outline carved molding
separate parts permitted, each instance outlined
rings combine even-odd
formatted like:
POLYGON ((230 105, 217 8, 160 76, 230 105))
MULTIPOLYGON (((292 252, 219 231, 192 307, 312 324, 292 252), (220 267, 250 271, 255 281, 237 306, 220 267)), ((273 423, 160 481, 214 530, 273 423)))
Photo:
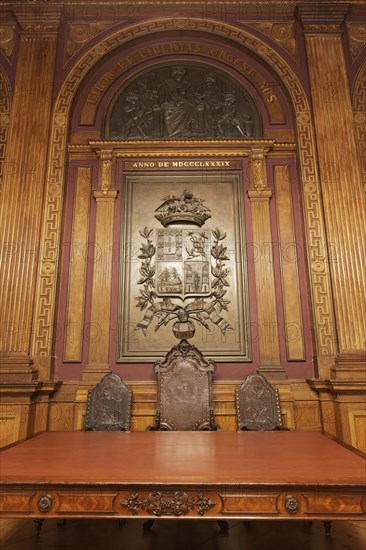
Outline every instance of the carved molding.
POLYGON ((350 52, 353 63, 364 48, 366 44, 366 23, 361 24, 353 23, 347 23, 346 25, 350 52))
MULTIPOLYGON (((282 57, 261 40, 253 36, 248 32, 227 24, 216 21, 196 19, 187 19, 187 28, 191 30, 200 29, 239 43, 261 57, 275 72, 285 85, 292 100, 296 116, 300 163, 303 186, 303 200, 308 249, 310 262, 320 259, 326 261, 326 240, 319 185, 319 181, 313 123, 310 114, 311 107, 305 91, 298 77, 282 57)), ((160 31, 178 29, 176 19, 158 19, 129 26, 122 33, 119 29, 85 53, 70 72, 68 78, 63 85, 56 100, 52 123, 47 180, 48 182, 41 242, 42 250, 56 250, 60 235, 60 229, 66 146, 66 123, 73 96, 87 72, 102 57, 101 46, 104 53, 136 37, 160 31)), ((332 296, 329 276, 326 270, 321 273, 310 271, 315 322, 315 332, 318 356, 331 357, 335 354, 335 343, 333 339, 334 320, 332 310, 332 296)), ((40 272, 36 300, 35 335, 33 351, 35 355, 51 355, 53 316, 56 294, 55 269, 52 276, 47 276, 40 272)), ((46 253, 46 257, 56 265, 57 261, 57 254, 46 253)))
POLYGON ((271 39, 288 53, 294 59, 298 62, 298 53, 297 46, 294 34, 294 22, 280 22, 282 23, 266 21, 249 21, 243 20, 242 23, 247 25, 254 29, 259 31, 271 39))
POLYGON ((134 515, 138 514, 140 510, 145 511, 157 517, 164 516, 180 516, 188 514, 191 511, 197 512, 201 516, 217 503, 205 496, 203 492, 194 495, 188 494, 182 491, 172 491, 162 492, 156 491, 148 494, 146 498, 142 496, 140 497, 139 493, 133 493, 123 501, 121 503, 126 509, 134 515))
POLYGON ((349 9, 349 5, 345 3, 336 5, 333 3, 328 3, 318 2, 313 4, 300 4, 298 7, 298 14, 303 26, 305 34, 338 34, 342 32, 342 27, 344 23, 346 15, 349 9))
POLYGON ((59 5, 50 5, 43 11, 37 6, 37 2, 32 2, 33 5, 29 5, 25 10, 20 7, 13 10, 20 28, 22 37, 31 37, 35 39, 43 39, 48 37, 52 38, 56 38, 62 11, 62 7, 59 5))

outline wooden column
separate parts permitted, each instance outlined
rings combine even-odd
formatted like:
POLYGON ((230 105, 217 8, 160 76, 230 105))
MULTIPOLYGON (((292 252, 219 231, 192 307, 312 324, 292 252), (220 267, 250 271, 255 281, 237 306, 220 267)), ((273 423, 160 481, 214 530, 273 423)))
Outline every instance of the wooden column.
POLYGON ((88 365, 82 376, 84 382, 97 382, 110 370, 109 359, 110 321, 112 278, 113 244, 113 233, 115 202, 118 192, 111 188, 112 174, 112 151, 102 151, 100 155, 100 182, 99 189, 93 192, 96 203, 95 252, 93 268, 91 318, 89 334, 89 358, 88 365))
POLYGON ((267 181, 265 157, 267 150, 263 149, 252 150, 250 162, 251 178, 251 189, 247 191, 251 203, 254 249, 256 251, 254 264, 255 270, 258 323, 260 358, 260 365, 258 369, 261 373, 272 379, 286 378, 286 374, 280 362, 279 338, 274 277, 269 202, 273 191, 267 187, 267 181))
POLYGON ((329 248, 328 252, 333 292, 339 354, 331 370, 333 378, 365 378, 366 352, 365 332, 366 320, 365 274, 364 262, 365 254, 366 201, 362 181, 361 165, 355 136, 353 115, 342 40, 344 21, 348 5, 319 4, 315 6, 310 5, 300 6, 299 12, 304 28, 309 69, 319 160, 324 211, 329 248))
POLYGON ((0 309, 2 318, 0 333, 0 381, 17 382, 28 382, 37 377, 37 371, 34 367, 31 355, 31 347, 33 332, 32 321, 37 268, 42 252, 39 247, 42 206, 45 184, 45 175, 51 107, 57 34, 60 12, 60 8, 52 7, 45 13, 34 6, 25 5, 15 12, 20 28, 20 36, 15 83, 5 162, 8 168, 4 178, 0 208, 1 232, 0 241, 4 243, 2 265, 0 272, 0 309))

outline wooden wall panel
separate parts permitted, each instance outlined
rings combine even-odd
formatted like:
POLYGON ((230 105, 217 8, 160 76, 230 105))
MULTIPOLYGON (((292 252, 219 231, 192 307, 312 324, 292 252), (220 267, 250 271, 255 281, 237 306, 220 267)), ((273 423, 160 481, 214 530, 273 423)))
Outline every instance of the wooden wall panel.
POLYGON ((88 167, 78 167, 75 185, 75 193, 73 213, 70 255, 69 280, 65 326, 65 334, 63 360, 69 362, 82 361, 82 353, 84 320, 87 258, 85 252, 85 247, 88 241, 89 218, 91 185, 91 169, 88 167))
POLYGON ((366 453, 366 436, 365 438, 366 430, 366 408, 362 409, 353 409, 348 411, 348 417, 350 429, 351 439, 351 444, 366 453))
POLYGON ((11 405, 2 405, 0 408, 0 447, 10 444, 19 439, 21 417, 21 413, 20 406, 15 407, 11 405))
POLYGON ((289 169, 288 165, 278 165, 274 167, 274 178, 276 201, 277 216, 282 284, 285 328, 284 332, 286 345, 287 359, 296 361, 305 359, 305 352, 303 328, 301 304, 299 284, 298 267, 295 253, 295 260, 293 257, 293 249, 287 256, 285 251, 289 251, 291 246, 295 246, 295 251, 298 250, 296 246, 291 189, 291 181, 289 169))

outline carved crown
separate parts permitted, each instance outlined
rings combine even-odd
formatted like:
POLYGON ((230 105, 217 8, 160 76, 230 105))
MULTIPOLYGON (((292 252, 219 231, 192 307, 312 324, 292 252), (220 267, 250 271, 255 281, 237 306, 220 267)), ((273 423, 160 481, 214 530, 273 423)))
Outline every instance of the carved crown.
POLYGON ((191 191, 184 190, 181 196, 170 195, 163 198, 163 202, 155 211, 155 218, 165 227, 174 223, 190 223, 202 227, 206 220, 212 216, 209 209, 203 205, 203 199, 195 197, 191 191))

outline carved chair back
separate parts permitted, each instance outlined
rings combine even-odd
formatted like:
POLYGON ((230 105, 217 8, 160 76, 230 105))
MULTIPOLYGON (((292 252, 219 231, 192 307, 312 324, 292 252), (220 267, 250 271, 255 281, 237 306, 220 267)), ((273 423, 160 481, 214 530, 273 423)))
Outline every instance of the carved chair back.
POLYGON ((127 388, 121 378, 115 373, 112 372, 105 375, 101 381, 93 388, 88 392, 87 405, 85 421, 85 430, 90 431, 126 431, 130 430, 131 405, 132 395, 132 391, 127 388))
POLYGON ((150 429, 157 430, 218 430, 213 420, 212 383, 212 375, 216 369, 213 361, 205 359, 201 352, 186 340, 182 340, 178 345, 173 347, 162 361, 157 362, 154 368, 157 378, 157 413, 155 426, 150 429))
POLYGON ((248 375, 244 382, 236 391, 236 399, 238 426, 239 430, 267 431, 283 429, 282 424, 278 392, 260 373, 253 373, 248 375))

